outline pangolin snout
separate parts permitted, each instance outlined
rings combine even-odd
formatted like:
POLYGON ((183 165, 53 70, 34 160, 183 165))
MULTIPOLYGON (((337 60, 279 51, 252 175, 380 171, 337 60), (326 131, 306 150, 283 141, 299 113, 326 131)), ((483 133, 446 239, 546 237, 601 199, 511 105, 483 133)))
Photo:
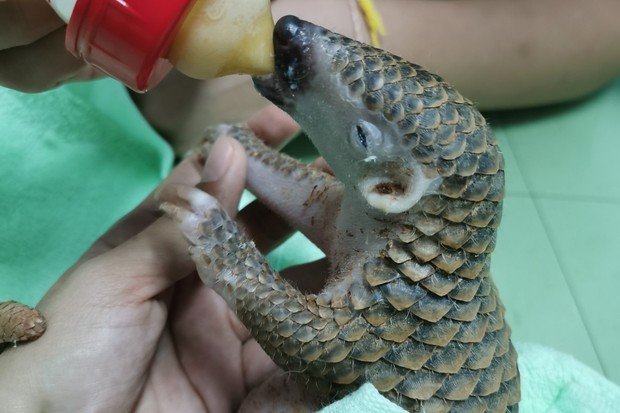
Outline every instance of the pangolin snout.
POLYGON ((312 64, 311 41, 312 37, 311 32, 314 26, 309 23, 303 21, 294 16, 285 16, 278 21, 274 29, 274 35, 273 39, 274 43, 276 75, 285 83, 292 92, 300 91, 308 82, 312 64))
POLYGON ((302 28, 304 22, 298 18, 291 15, 282 17, 275 26, 274 31, 274 45, 280 45, 286 47, 292 42, 294 42, 295 38, 302 28))
POLYGON ((294 16, 285 16, 278 21, 274 28, 273 39, 275 58, 275 74, 255 78, 254 81, 257 91, 277 105, 283 108, 294 106, 295 99, 298 94, 308 87, 312 73, 312 54, 311 50, 314 28, 317 27, 294 16))

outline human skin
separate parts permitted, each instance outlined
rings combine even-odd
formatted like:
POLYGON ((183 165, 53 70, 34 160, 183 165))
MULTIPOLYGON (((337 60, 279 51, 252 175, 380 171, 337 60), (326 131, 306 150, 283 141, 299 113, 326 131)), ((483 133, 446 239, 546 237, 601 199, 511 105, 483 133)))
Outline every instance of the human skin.
MULTIPOLYGON (((520 0, 459 0, 443 1, 413 0, 383 0, 375 3, 388 28, 381 44, 385 49, 441 74, 483 109, 501 109, 539 105, 574 99, 596 90, 620 71, 620 26, 616 23, 620 11, 620 3, 614 0, 520 0)), ((5 0, 0 3, 0 84, 26 91, 37 91, 53 87, 65 81, 87 78, 93 74, 65 50, 63 23, 43 0, 5 0), (39 65, 40 60, 50 64, 39 65)), ((355 36, 349 0, 279 0, 273 3, 273 14, 276 19, 286 14, 293 14, 348 36, 355 36)))
MULTIPOLYGON (((11 348, 0 354, 0 398, 3 408, 13 412, 122 411, 140 411, 226 412, 235 409, 250 391, 277 369, 216 293, 204 286, 193 272, 195 268, 187 252, 187 244, 170 220, 157 212, 160 201, 176 199, 175 184, 196 185, 214 195, 229 214, 235 215, 238 201, 245 182, 246 157, 242 147, 229 137, 216 143, 203 171, 194 157, 182 162, 156 192, 94 244, 85 254, 52 288, 37 306, 47 318, 48 329, 38 341, 11 348)), ((276 144, 297 126, 281 113, 269 109, 248 122, 269 142, 276 144)), ((251 207, 239 220, 251 236, 260 240, 264 248, 274 245, 276 233, 266 233, 253 224, 251 207)), ((265 213, 263 223, 275 218, 265 213)))
MULTIPOLYGON (((620 26, 616 20, 620 12, 620 2, 613 0, 518 0, 449 0, 441 1, 419 0, 382 0, 374 2, 386 25, 386 35, 381 38, 381 47, 441 75, 483 110, 496 110, 533 107, 579 99, 595 91, 620 73, 620 26)), ((136 97, 139 106, 149 121, 169 139, 180 154, 191 147, 206 125, 223 122, 238 122, 267 103, 256 94, 248 77, 228 77, 203 83, 173 74, 149 94, 136 97)), ((357 10, 354 0, 275 0, 272 5, 274 20, 290 13, 350 37, 370 40, 364 28, 356 33, 353 22, 357 10)))

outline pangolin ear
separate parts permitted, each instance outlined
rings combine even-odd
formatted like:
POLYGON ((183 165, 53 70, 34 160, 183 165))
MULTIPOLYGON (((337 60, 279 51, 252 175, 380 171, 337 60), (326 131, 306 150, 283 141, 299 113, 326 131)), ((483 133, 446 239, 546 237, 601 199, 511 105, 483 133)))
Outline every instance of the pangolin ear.
POLYGON ((370 206, 382 212, 390 214, 401 213, 411 209, 423 196, 436 190, 440 183, 441 178, 437 177, 433 178, 428 178, 423 172, 421 167, 417 166, 412 169, 412 173, 404 176, 393 177, 387 176, 371 176, 364 178, 359 186, 359 190, 370 206))

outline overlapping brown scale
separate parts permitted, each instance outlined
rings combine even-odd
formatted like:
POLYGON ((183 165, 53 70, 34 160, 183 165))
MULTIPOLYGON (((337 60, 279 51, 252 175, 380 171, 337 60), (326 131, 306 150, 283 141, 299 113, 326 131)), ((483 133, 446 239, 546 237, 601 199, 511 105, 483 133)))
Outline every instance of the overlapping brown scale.
POLYGON ((459 105, 456 107, 459 114, 459 119, 456 125, 456 131, 462 134, 469 134, 473 132, 477 127, 476 120, 474 115, 475 109, 468 105, 459 105))
MULTIPOLYGON (((444 200, 446 203, 444 208, 440 213, 443 218, 454 223, 461 223, 468 217, 477 204, 471 201, 460 199, 453 199, 449 200, 444 200)), ((451 188, 450 191, 454 188, 454 192, 459 194, 463 192, 468 179, 469 178, 455 176, 455 177, 450 178, 449 181, 454 181, 453 183, 446 182, 447 180, 443 180, 447 187, 451 188)))
POLYGON ((355 360, 367 362, 375 362, 382 358, 387 353, 391 347, 392 343, 372 334, 366 334, 354 343, 353 349, 350 354, 350 357, 355 360))
POLYGON ((502 382, 501 379, 503 375, 504 367, 501 358, 494 358, 489 367, 478 370, 482 372, 480 379, 472 393, 473 395, 480 396, 487 396, 498 391, 502 382))
MULTIPOLYGON (((420 237, 411 243, 407 245, 410 251, 421 263, 425 263, 432 260, 438 256, 442 251, 442 247, 434 238, 430 237, 420 237)), ((398 261, 394 261, 398 263, 398 261)))
POLYGON ((360 340, 368 331, 368 324, 366 320, 362 317, 359 316, 352 319, 341 328, 338 337, 343 340, 353 342, 360 340))
POLYGON ((454 374, 458 372, 469 357, 472 345, 467 343, 461 343, 456 341, 452 341, 442 348, 437 348, 430 359, 425 364, 425 368, 429 369, 429 370, 441 373, 454 374))
POLYGON ((480 127, 467 136, 466 143, 465 152, 475 154, 481 154, 487 151, 488 149, 487 141, 486 137, 487 133, 492 133, 489 129, 480 127))
POLYGON ((363 376, 364 380, 371 383, 381 392, 386 392, 395 388, 399 383, 403 381, 408 371, 405 369, 394 365, 383 360, 378 360, 378 361, 367 365, 363 376))
POLYGON ((421 283, 426 289, 439 296, 444 296, 450 293, 455 287, 462 279, 455 275, 450 274, 446 272, 437 271, 432 275, 422 280, 421 283))
POLYGON ((422 404, 424 411, 440 413, 448 413, 452 411, 453 406, 455 402, 440 398, 436 397, 432 397, 432 398, 422 404))
POLYGON ((410 336, 416 341, 429 345, 444 347, 452 340, 459 330, 460 326, 460 323, 445 317, 434 323, 422 322, 410 336))
POLYGON ((399 272, 411 280, 415 282, 420 281, 432 275, 437 269, 431 264, 421 264, 416 260, 410 260, 398 265, 399 272))
POLYGON ((473 320, 469 322, 465 322, 459 323, 460 328, 458 332, 454 336, 454 340, 465 343, 476 343, 480 342, 483 338, 487 331, 488 321, 488 317, 482 314, 478 314, 478 316, 473 320))
POLYGON ((446 376, 442 374, 427 370, 419 370, 414 372, 410 372, 396 387, 397 392, 412 399, 423 400, 430 400, 442 386, 446 376))
MULTIPOLYGON (((432 261, 433 265, 448 274, 454 273, 457 269, 461 267, 467 258, 467 256, 463 250, 442 249, 441 253, 436 257, 432 261)), ((442 294, 437 295, 444 295, 449 291, 446 291, 442 294)), ((467 243, 471 241, 471 237, 470 239, 467 243)))
POLYGON ((455 300, 462 301, 470 301, 476 294, 479 288, 480 284, 480 279, 467 279, 461 278, 461 280, 455 287, 448 295, 455 300))
POLYGON ((472 235, 474 231, 472 228, 467 225, 450 223, 449 225, 445 225, 437 234, 437 238, 442 245, 454 249, 460 249, 465 242, 467 242, 472 235))
POLYGON ((413 285, 401 279, 392 282, 379 287, 384 297, 396 310, 401 311, 411 307, 425 297, 427 293, 423 288, 418 285, 413 285))
MULTIPOLYGON (((473 254, 467 255, 467 259, 456 272, 457 275, 462 278, 472 279, 476 278, 480 276, 488 259, 486 254, 481 254, 477 255, 473 254)), ((480 288, 478 289, 477 294, 481 294, 480 288)))
POLYGON ((481 371, 462 369, 457 373, 449 376, 444 380, 441 388, 437 390, 436 395, 437 397, 453 401, 464 400, 470 397, 473 390, 476 386, 481 376, 481 371))
POLYGON ((400 102, 391 105, 387 107, 384 111, 384 115, 386 119, 392 122, 398 122, 404 119, 406 114, 405 112, 404 105, 400 102))
POLYGON ((487 403, 484 398, 471 397, 466 400, 460 401, 453 401, 452 407, 455 412, 482 413, 487 412, 487 403))
POLYGON ((451 298, 447 297, 439 297, 433 294, 425 294, 422 298, 417 301, 410 307, 409 311, 421 319, 432 322, 437 322, 448 313, 454 304, 451 298))
POLYGON ((475 231, 473 231, 471 236, 462 246, 462 250, 467 252, 471 254, 479 254, 487 252, 487 248, 489 245, 493 237, 495 237, 495 230, 491 228, 480 228, 475 231))
POLYGON ((434 87, 438 85, 442 80, 438 75, 434 75, 423 69, 418 69, 416 79, 422 86, 424 88, 434 87))
POLYGON ((336 338, 325 343, 323 353, 319 359, 328 363, 336 363, 340 362, 346 358, 350 353, 353 347, 353 343, 347 342, 340 339, 336 338))
POLYGON ((416 131, 418 138, 418 144, 425 146, 431 146, 435 144, 436 138, 436 129, 428 129, 420 127, 416 131))
POLYGON ((470 355, 464 364, 463 367, 474 370, 486 369, 491 363, 494 358, 495 352, 497 348, 497 342, 495 339, 496 333, 487 333, 481 342, 476 343, 472 343, 470 355))
POLYGON ((517 354, 511 343, 507 355, 503 358, 505 363, 504 368, 504 374, 502 377, 502 382, 504 383, 513 380, 518 375, 517 354))
POLYGON ((391 260, 398 264, 402 263, 411 259, 412 257, 409 247, 412 244, 407 244, 396 242, 388 242, 387 249, 387 254, 391 260))
POLYGON ((361 280, 353 283, 350 288, 349 300, 353 310, 362 310, 367 308, 371 306, 384 298, 381 295, 379 290, 375 288, 370 288, 370 286, 361 280))
POLYGON ((420 370, 425 363, 429 360, 432 355, 434 350, 434 346, 430 346, 423 343, 409 340, 399 344, 392 345, 390 349, 383 358, 387 361, 401 367, 411 370, 420 370))
POLYGON ((491 221, 500 211, 500 206, 496 202, 488 201, 483 201, 476 204, 470 211, 467 217, 462 220, 469 225, 480 228, 488 228, 491 221))
POLYGON ((330 364, 323 377, 331 379, 333 383, 346 385, 355 382, 364 372, 367 367, 366 363, 348 359, 340 363, 330 364))
POLYGON ((474 297, 471 301, 467 302, 460 302, 456 304, 447 312, 445 316, 451 319, 461 321, 469 322, 474 320, 478 314, 479 310, 481 313, 481 307, 483 302, 486 297, 474 297))
POLYGON ((507 407, 508 399, 508 394, 504 392, 497 392, 485 397, 489 411, 505 412, 508 411, 508 405, 507 407))
POLYGON ((434 157, 435 151, 433 146, 417 145, 411 151, 413 156, 419 163, 426 164, 430 164, 434 161, 434 157))
POLYGON ((364 264, 363 269, 364 275, 366 280, 370 286, 376 286, 381 285, 394 280, 401 276, 398 271, 394 268, 385 264, 382 260, 376 260, 364 264))
POLYGON ((457 158, 454 162, 454 174, 465 177, 472 176, 473 174, 478 172, 478 162, 479 156, 475 154, 465 152, 457 158))
POLYGON ((422 320, 405 311, 396 312, 390 311, 392 313, 389 317, 385 318, 382 323, 371 330, 372 334, 395 343, 401 343, 407 340, 416 330, 422 323, 422 320))
POLYGON ((317 341, 323 343, 328 342, 335 338, 340 332, 340 328, 338 324, 333 321, 331 321, 324 327, 320 331, 316 338, 317 341))
POLYGON ((393 306, 386 301, 384 302, 380 302, 367 309, 362 311, 362 315, 371 326, 377 327, 383 325, 393 314, 393 306))
POLYGON ((430 214, 437 215, 441 214, 443 216, 443 212, 446 208, 452 204, 452 200, 444 196, 440 195, 431 194, 422 198, 418 203, 418 205, 423 212, 430 214))
POLYGON ((504 171, 498 171, 498 173, 494 175, 487 175, 491 176, 490 181, 490 185, 489 190, 486 196, 486 200, 498 202, 504 198, 504 171))
POLYGON ((400 102, 403 98, 404 92, 402 86, 398 83, 386 83, 382 89, 383 99, 387 107, 388 106, 400 102))

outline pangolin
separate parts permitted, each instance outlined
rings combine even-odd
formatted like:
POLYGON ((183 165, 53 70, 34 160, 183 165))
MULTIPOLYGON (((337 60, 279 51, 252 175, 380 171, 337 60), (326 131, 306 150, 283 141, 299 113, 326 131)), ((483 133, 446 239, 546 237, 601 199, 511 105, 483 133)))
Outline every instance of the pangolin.
POLYGON ((297 120, 336 175, 323 173, 267 148, 245 127, 224 125, 212 132, 211 138, 223 135, 236 137, 245 147, 249 157, 248 189, 323 250, 329 262, 329 280, 319 293, 304 293, 273 270, 254 244, 209 195, 197 189, 182 193, 184 204, 163 206, 178 222, 190 244, 190 251, 203 281, 221 295, 276 364, 306 380, 326 385, 336 396, 371 382, 383 395, 411 412, 517 412, 520 388, 516 354, 497 289, 490 275, 490 257, 495 247, 504 191, 504 162, 492 130, 473 104, 438 76, 389 53, 342 36, 292 16, 281 18, 274 30, 276 73, 253 80, 258 91, 297 120))
POLYGON ((7 345, 15 345, 19 342, 25 342, 37 339, 44 333, 46 326, 45 320, 41 313, 36 309, 31 308, 23 304, 13 301, 0 302, 0 354, 7 345))
MULTIPOLYGON (((182 194, 188 202, 186 206, 168 205, 163 207, 174 216, 191 245, 190 251, 203 281, 224 297, 258 342, 280 367, 330 388, 335 396, 371 382, 384 396, 412 412, 517 412, 520 393, 517 357, 496 288, 490 276, 490 260, 501 215, 504 186, 504 161, 491 128, 472 104, 438 76, 385 51, 363 44, 289 15, 280 20, 274 30, 276 73, 255 79, 257 90, 297 120, 335 173, 335 178, 267 148, 247 128, 225 125, 214 130, 211 139, 221 135, 237 137, 249 154, 248 187, 260 200, 295 226, 324 251, 329 261, 329 281, 319 294, 303 293, 273 270, 254 245, 209 195, 197 189, 182 194)), ((0 342, 37 338, 46 325, 38 312, 13 302, 0 303, 0 342)))

